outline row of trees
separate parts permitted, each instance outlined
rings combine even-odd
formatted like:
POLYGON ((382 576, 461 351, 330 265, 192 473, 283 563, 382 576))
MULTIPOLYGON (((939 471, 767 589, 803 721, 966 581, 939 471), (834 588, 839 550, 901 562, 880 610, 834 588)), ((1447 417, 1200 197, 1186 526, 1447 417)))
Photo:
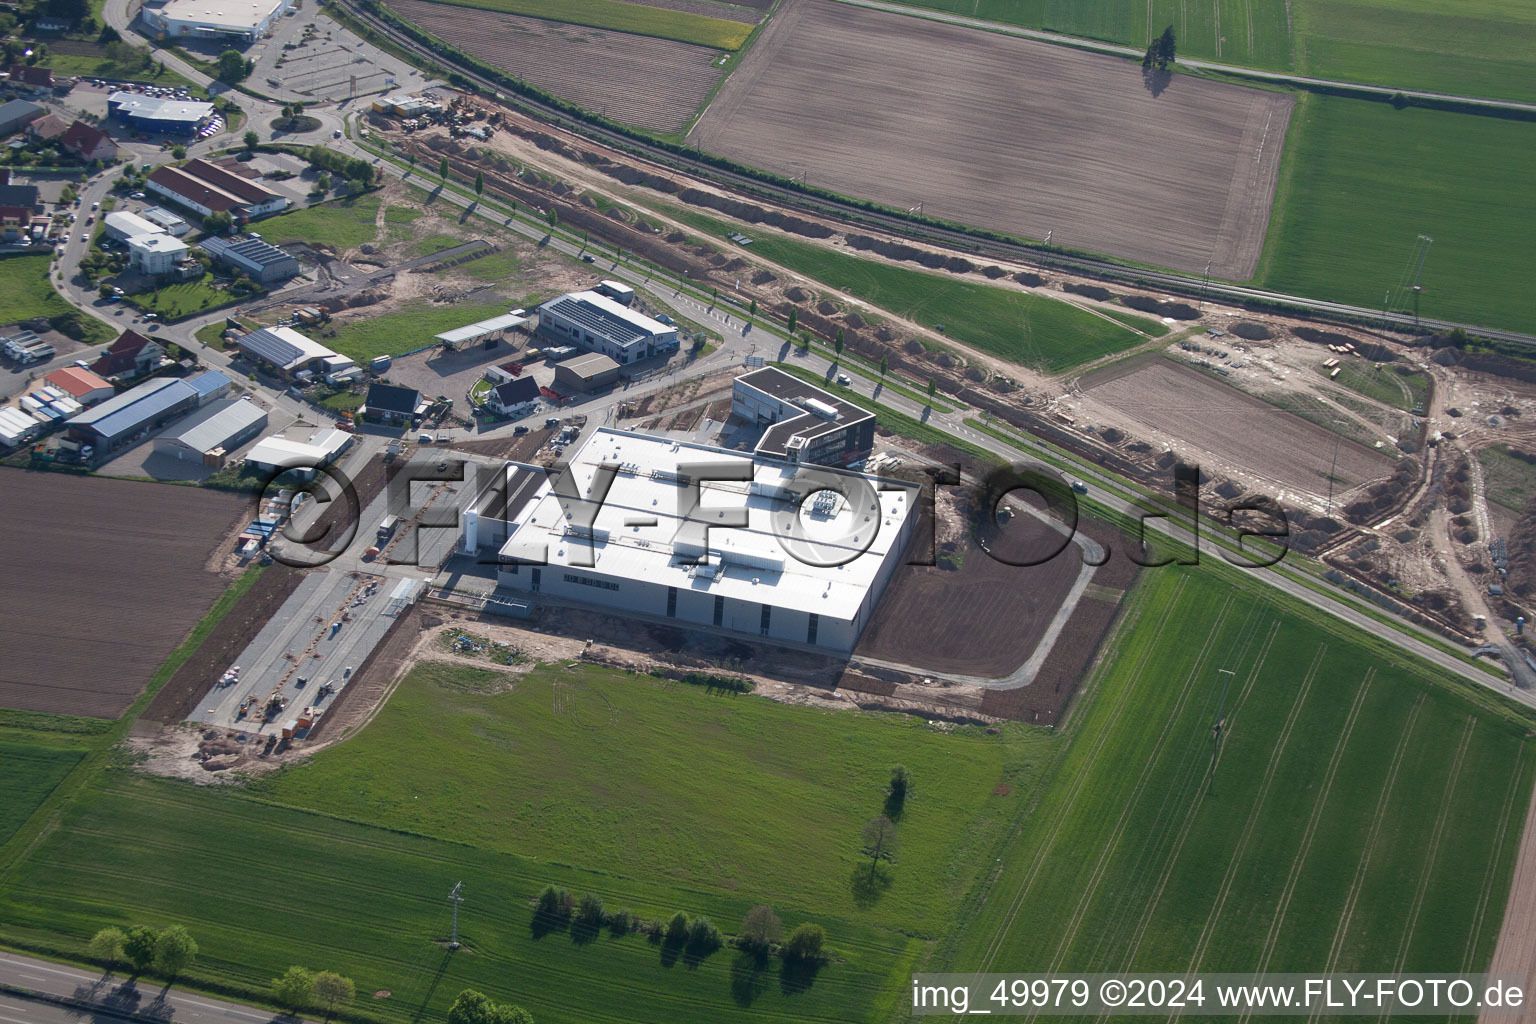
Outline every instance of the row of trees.
POLYGON ((534 1024, 533 1017, 522 1007, 510 1004, 496 1003, 480 992, 472 989, 466 989, 461 991, 450 1008, 447 1019, 449 1024, 534 1024))
POLYGON ((104 964, 110 969, 125 965, 130 967, 135 975, 146 973, 152 968, 166 980, 173 980, 194 963, 198 952, 198 945, 184 927, 175 924, 160 931, 139 924, 125 931, 116 927, 107 927, 98 931, 89 942, 87 952, 91 958, 104 964))
POLYGON ((328 1020, 340 1008, 352 1002, 355 997, 355 984, 351 979, 329 971, 314 972, 299 966, 290 966, 282 976, 273 980, 272 985, 275 1002, 296 1014, 317 1006, 324 1009, 328 1020))
POLYGON ((310 147, 306 154, 309 163, 319 169, 366 186, 373 183, 376 173, 374 165, 364 158, 349 158, 341 153, 317 144, 310 147))
POLYGON ((749 910, 734 941, 737 947, 760 958, 764 958, 776 950, 788 961, 816 962, 822 958, 825 935, 822 926, 808 922, 798 925, 785 940, 781 921, 769 905, 760 905, 749 910))

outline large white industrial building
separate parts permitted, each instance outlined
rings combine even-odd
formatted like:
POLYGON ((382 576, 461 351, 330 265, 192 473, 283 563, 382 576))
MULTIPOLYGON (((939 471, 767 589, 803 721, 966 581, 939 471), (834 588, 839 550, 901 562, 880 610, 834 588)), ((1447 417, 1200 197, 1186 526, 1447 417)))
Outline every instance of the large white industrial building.
POLYGON ((161 4, 145 3, 141 12, 143 21, 155 32, 160 40, 191 38, 226 38, 248 43, 267 35, 273 24, 289 8, 289 0, 169 0, 161 4))
POLYGON ((481 497, 463 519, 462 548, 485 557, 495 551, 501 587, 844 652, 852 650, 903 554, 918 516, 919 492, 915 485, 603 427, 571 458, 569 483, 559 487, 538 468, 509 466, 508 479, 481 497), (602 501, 588 500, 600 475, 612 477, 602 501))
POLYGON ((677 328, 648 317, 603 294, 589 290, 562 295, 538 307, 540 332, 550 338, 608 356, 621 365, 627 365, 655 355, 675 352, 679 345, 677 328))

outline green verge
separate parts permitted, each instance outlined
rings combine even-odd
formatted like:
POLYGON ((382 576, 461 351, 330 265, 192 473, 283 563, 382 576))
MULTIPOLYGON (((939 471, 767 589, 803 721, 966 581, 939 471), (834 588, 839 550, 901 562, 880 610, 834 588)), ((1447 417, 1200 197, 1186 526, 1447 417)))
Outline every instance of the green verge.
POLYGON ((617 0, 445 0, 458 5, 667 39, 730 51, 738 49, 746 41, 754 26, 745 23, 617 0))
POLYGON ((1297 99, 1277 187, 1271 225, 1257 279, 1264 287, 1379 309, 1390 289, 1392 306, 1411 311, 1418 235, 1432 237, 1423 268, 1419 311, 1422 316, 1536 332, 1536 311, 1525 286, 1526 269, 1536 262, 1536 234, 1527 229, 1536 219, 1536 190, 1529 189, 1529 170, 1536 153, 1536 123, 1416 108, 1394 109, 1390 104, 1302 93, 1297 99))
POLYGON ((361 992, 390 989, 388 1000, 358 1000, 353 1016, 386 1021, 439 1017, 464 986, 522 1004, 540 1021, 876 1021, 890 1018, 926 945, 946 930, 956 905, 987 871, 989 851, 1020 817, 1058 739, 1048 732, 1010 723, 994 734, 974 725, 941 730, 913 717, 873 713, 832 714, 592 667, 542 667, 524 675, 430 663, 413 670, 369 726, 346 743, 244 789, 207 789, 115 771, 103 772, 0 892, 0 937, 21 947, 76 957, 93 931, 106 924, 185 922, 203 947, 191 983, 256 1000, 291 962, 335 969, 355 979, 361 992), (759 968, 727 947, 693 964, 636 935, 539 933, 529 903, 547 883, 601 896, 606 906, 661 920, 677 910, 708 916, 729 934, 752 905, 769 901, 789 927, 809 919, 826 927, 834 959, 814 974, 784 972, 776 959, 759 968), (884 785, 894 764, 906 764, 917 783, 901 815, 901 857, 869 880, 870 863, 859 851, 861 826, 884 809, 884 785), (459 914, 466 954, 450 957, 442 947, 450 923, 443 896, 460 880, 470 898, 459 914), (250 900, 252 880, 276 862, 293 885, 262 887, 263 899, 250 900))
POLYGON ((1233 570, 1209 566, 1151 570, 1142 575, 1063 758, 1009 851, 992 891, 933 969, 985 969, 988 963, 1054 963, 1064 970, 1251 971, 1259 963, 1279 972, 1327 961, 1336 936, 1343 940, 1339 970, 1449 963, 1482 970, 1491 957, 1535 768, 1528 713, 1466 686, 1445 686, 1426 666, 1397 654, 1386 644, 1242 582, 1233 570), (1212 727, 1219 711, 1225 726, 1220 758, 1212 774, 1212 727), (1234 672, 1224 701, 1222 668, 1234 672))
POLYGON ((110 342, 116 333, 112 328, 90 316, 78 312, 55 291, 52 284, 51 254, 28 254, 0 257, 0 324, 9 324, 37 317, 50 317, 76 312, 85 330, 85 342, 92 346, 110 342))

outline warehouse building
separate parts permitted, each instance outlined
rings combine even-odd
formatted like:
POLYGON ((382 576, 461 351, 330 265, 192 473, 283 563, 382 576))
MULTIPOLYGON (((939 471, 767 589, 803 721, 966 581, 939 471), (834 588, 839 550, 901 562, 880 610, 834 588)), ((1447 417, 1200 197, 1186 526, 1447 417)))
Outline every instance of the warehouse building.
POLYGON ((299 259, 284 250, 261 239, 234 236, 229 238, 211 237, 204 240, 200 245, 215 261, 262 284, 268 284, 287 279, 301 273, 299 259))
POLYGON ((268 414, 253 402, 240 398, 227 398, 209 404, 166 433, 156 438, 153 444, 155 452, 170 455, 178 459, 222 467, 228 453, 256 437, 267 426, 268 414))
POLYGON ((99 452, 115 449, 164 424, 198 405, 198 391, 185 381, 173 378, 158 378, 143 383, 76 416, 67 422, 67 435, 72 440, 91 445, 99 452))
POLYGON ((83 406, 91 406, 112 396, 115 390, 109 381, 86 369, 72 366, 59 369, 46 375, 44 379, 47 384, 63 391, 83 406))
POLYGON ((562 394, 595 391, 611 386, 617 382, 619 377, 619 365, 611 358, 601 353, 594 352, 581 355, 557 364, 554 377, 555 389, 562 394))
POLYGON ((135 236, 150 236, 167 233, 163 228, 143 217, 127 211, 116 211, 108 213, 103 219, 104 232, 106 236, 115 240, 125 241, 135 236))
POLYGON ((284 377, 292 379, 307 379, 313 376, 341 372, 352 367, 355 362, 349 357, 341 355, 289 327, 270 327, 249 333, 239 338, 236 344, 246 355, 284 377))
POLYGON ((440 333, 434 336, 435 341, 449 348, 457 349, 460 345, 479 343, 493 343, 508 331, 516 328, 527 322, 529 318, 518 310, 511 313, 440 333))
POLYGON ((613 475, 601 503, 562 496, 548 477, 529 484, 525 467, 513 467, 512 478, 482 495, 463 519, 461 547, 466 552, 497 551, 500 587, 577 601, 624 613, 649 615, 766 638, 846 652, 852 650, 901 559, 918 516, 919 491, 916 485, 823 468, 809 469, 774 459, 601 427, 568 464, 574 477, 562 492, 590 495, 601 464, 613 475))
POLYGON ((116 118, 137 132, 189 137, 212 118, 215 109, 213 103, 177 100, 118 90, 108 96, 108 115, 116 118))
POLYGON ((678 331, 675 326, 661 323, 595 291, 581 291, 560 296, 539 307, 539 330, 550 338, 609 356, 620 365, 628 365, 649 357, 676 351, 678 347, 678 331))
POLYGON ((146 2, 142 8, 142 19, 159 41, 178 41, 204 39, 219 39, 248 44, 266 36, 273 25, 288 9, 290 0, 169 0, 163 3, 146 2))
POLYGON ((233 384, 232 380, 222 372, 215 370, 208 370, 198 375, 187 378, 187 382, 197 391, 199 404, 204 406, 229 394, 233 384))
POLYGON ((875 422, 874 414, 777 368, 765 366, 735 379, 732 395, 732 415, 765 429, 754 451, 759 455, 800 463, 843 467, 868 456, 873 446, 875 422))
POLYGON ((417 417, 424 415, 428 407, 418 390, 376 382, 370 384, 365 403, 359 410, 359 415, 386 423, 411 425, 417 417))
POLYGON ((161 207, 151 207, 144 210, 141 215, 143 219, 159 227, 168 233, 178 237, 184 235, 191 229, 187 221, 168 210, 161 207))
POLYGON ((331 464, 345 452, 352 442, 353 435, 333 428, 312 434, 307 442, 294 441, 278 435, 262 439, 245 456, 244 465, 251 470, 266 473, 275 473, 289 469, 310 469, 308 473, 298 474, 306 477, 313 476, 313 468, 331 464))
POLYGON ((227 212, 234 216, 246 218, 261 216, 279 211, 288 205, 287 198, 246 177, 236 174, 205 160, 193 159, 180 167, 160 166, 148 176, 146 188, 203 216, 218 212, 227 212))
POLYGON ((0 137, 8 136, 20 130, 47 113, 46 109, 37 103, 17 99, 0 104, 0 137))

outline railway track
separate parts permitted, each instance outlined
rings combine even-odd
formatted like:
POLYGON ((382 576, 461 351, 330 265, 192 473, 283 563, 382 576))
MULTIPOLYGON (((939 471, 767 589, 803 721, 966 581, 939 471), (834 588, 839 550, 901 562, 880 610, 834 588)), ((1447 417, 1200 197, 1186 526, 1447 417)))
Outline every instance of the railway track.
POLYGON ((1044 246, 985 238, 961 229, 940 226, 867 209, 858 204, 765 181, 574 117, 533 97, 505 92, 505 86, 460 63, 454 55, 437 51, 364 8, 357 0, 335 0, 349 15, 405 51, 425 61, 451 66, 457 75, 542 122, 665 168, 725 187, 742 194, 849 225, 880 230, 912 240, 938 244, 972 256, 1019 261, 1198 299, 1262 304, 1324 320, 1368 324, 1411 333, 1445 332, 1459 328, 1487 339, 1536 348, 1536 335, 1310 298, 1199 277, 1124 265, 1105 259, 1062 252, 1044 246))

